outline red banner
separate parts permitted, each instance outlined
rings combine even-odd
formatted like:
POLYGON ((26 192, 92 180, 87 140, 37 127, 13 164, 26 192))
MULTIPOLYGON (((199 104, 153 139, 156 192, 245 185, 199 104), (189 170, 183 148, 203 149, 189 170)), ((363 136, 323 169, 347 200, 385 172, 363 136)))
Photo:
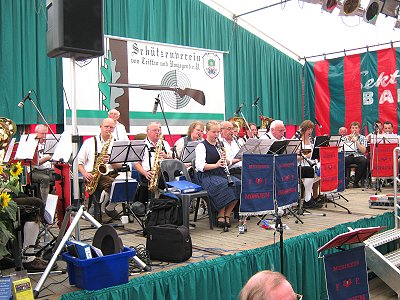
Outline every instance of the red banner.
POLYGON ((320 184, 320 189, 321 193, 328 192, 336 191, 338 186, 338 147, 320 147, 319 151, 320 157, 320 175, 321 179, 320 184))
POLYGON ((393 150, 397 147, 397 143, 387 143, 385 144, 371 144, 370 147, 371 151, 370 162, 372 173, 371 177, 393 177, 393 150))

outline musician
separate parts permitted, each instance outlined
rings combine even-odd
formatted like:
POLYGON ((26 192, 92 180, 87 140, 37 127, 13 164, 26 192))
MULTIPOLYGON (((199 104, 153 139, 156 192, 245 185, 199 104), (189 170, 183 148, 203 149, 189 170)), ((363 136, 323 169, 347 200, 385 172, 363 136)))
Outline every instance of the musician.
POLYGON ((230 217, 233 210, 240 197, 241 188, 241 184, 240 180, 233 176, 231 178, 233 184, 228 186, 228 180, 230 176, 227 176, 226 167, 230 165, 231 163, 224 152, 217 149, 217 141, 220 131, 220 124, 216 121, 209 121, 206 125, 206 139, 202 142, 198 144, 195 150, 196 154, 196 168, 201 186, 207 191, 214 209, 218 212, 217 223, 217 227, 230 227, 230 217))
MULTIPOLYGON (((107 152, 102 158, 103 163, 107 164, 110 158, 109 154, 112 148, 113 137, 113 133, 115 129, 115 124, 114 120, 110 118, 105 118, 100 125, 100 134, 90 138, 84 141, 78 153, 78 169, 84 178, 86 184, 90 184, 93 179, 93 173, 99 170, 93 170, 96 160, 109 139, 112 139, 108 147, 107 152)), ((105 175, 101 175, 95 191, 105 191, 110 194, 112 183, 118 175, 117 169, 123 166, 119 163, 114 164, 108 164, 108 165, 112 170, 105 175)), ((117 203, 109 203, 105 210, 106 214, 112 218, 116 217, 118 214, 115 209, 117 203)))
POLYGON ((187 135, 184 137, 182 137, 176 141, 174 146, 176 152, 177 158, 180 158, 184 149, 187 145, 189 141, 199 141, 203 139, 204 125, 201 121, 195 121, 190 124, 188 128, 187 135))
POLYGON ((367 139, 367 143, 371 143, 371 140, 373 135, 382 134, 383 132, 383 125, 381 121, 380 120, 376 120, 374 124, 374 131, 368 134, 366 138, 367 139))
MULTIPOLYGON (((153 166, 155 154, 157 144, 162 134, 161 128, 161 124, 158 122, 153 122, 148 125, 146 130, 147 136, 145 141, 147 148, 144 154, 142 162, 135 162, 134 167, 139 173, 141 177, 141 186, 147 187, 153 176, 159 174, 153 174, 153 166)), ((159 155, 160 159, 172 158, 172 153, 170 145, 167 141, 163 140, 163 150, 159 155)), ((146 199, 141 201, 147 201, 147 197, 146 199)))
POLYGON ((271 122, 269 132, 265 134, 260 137, 262 139, 282 140, 285 140, 285 136, 284 138, 285 132, 285 126, 282 120, 275 120, 271 122))
POLYGON ((302 180, 304 187, 304 201, 303 208, 320 208, 324 205, 315 201, 316 200, 312 197, 318 195, 318 184, 316 184, 319 180, 319 178, 315 176, 315 171, 314 167, 317 165, 317 161, 311 159, 313 147, 311 136, 315 126, 313 122, 309 120, 304 120, 300 125, 299 129, 295 136, 301 139, 301 149, 299 149, 298 161, 300 166, 300 172, 302 180), (299 133, 299 137, 297 133, 299 133))
POLYGON ((244 145, 245 143, 245 142, 239 135, 240 127, 238 123, 239 122, 234 122, 232 123, 233 125, 233 129, 232 134, 235 139, 237 142, 239 146, 240 147, 244 145))
POLYGON ((347 135, 347 128, 345 127, 340 127, 338 131, 338 134, 343 137, 347 135))
POLYGON ((243 139, 246 141, 250 138, 258 138, 258 134, 257 125, 254 123, 249 123, 249 129, 246 125, 245 131, 246 133, 243 139))
POLYGON ((223 144, 226 151, 227 158, 231 163, 229 170, 231 175, 236 177, 241 180, 242 168, 242 164, 241 159, 234 158, 239 151, 240 150, 240 146, 233 134, 233 128, 234 128, 232 123, 228 121, 224 121, 220 123, 221 133, 220 133, 223 144))
MULTIPOLYGON (((365 136, 360 134, 360 122, 351 122, 350 127, 351 134, 346 137, 347 141, 354 142, 355 151, 345 151, 345 167, 349 168, 350 164, 357 164, 353 186, 355 188, 360 188, 360 180, 364 181, 366 173, 367 167, 367 160, 364 155, 367 149, 367 140, 365 136)), ((346 178, 346 186, 348 186, 348 178, 346 178)))
POLYGON ((48 132, 48 128, 45 124, 40 124, 35 127, 36 139, 39 139, 38 146, 38 165, 33 165, 32 174, 32 183, 38 183, 40 188, 39 191, 39 199, 40 197, 45 204, 50 190, 50 185, 54 185, 54 170, 51 161, 52 156, 48 154, 44 154, 45 145, 46 141, 46 135, 48 132))
POLYGON ((383 125, 383 130, 384 134, 391 134, 395 133, 393 131, 393 123, 389 121, 385 121, 383 125))
POLYGON ((115 127, 113 135, 115 140, 119 141, 122 140, 129 141, 129 139, 124 124, 120 123, 118 120, 120 116, 120 112, 119 111, 115 109, 111 109, 108 113, 108 117, 114 120, 115 124, 115 127))

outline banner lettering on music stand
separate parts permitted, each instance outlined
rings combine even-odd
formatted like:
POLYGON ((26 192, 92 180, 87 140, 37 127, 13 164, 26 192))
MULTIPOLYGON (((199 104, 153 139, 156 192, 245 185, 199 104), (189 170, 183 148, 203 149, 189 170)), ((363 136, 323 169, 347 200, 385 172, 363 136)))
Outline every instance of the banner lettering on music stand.
POLYGON ((359 247, 331 254, 325 255, 324 258, 327 288, 329 299, 341 300, 342 299, 362 299, 369 300, 369 292, 367 270, 364 245, 359 247))
POLYGON ((239 210, 241 215, 257 215, 269 213, 274 213, 273 192, 273 155, 245 154, 243 155, 242 174, 242 189, 240 203, 240 208, 239 210))
POLYGON ((343 192, 345 189, 345 165, 344 152, 338 152, 338 185, 337 192, 343 192))
POLYGON ((385 144, 377 144, 379 145, 373 144, 371 146, 371 171, 372 169, 371 177, 393 177, 393 150, 397 147, 397 143, 387 143, 385 144))
POLYGON ((320 147, 320 168, 321 178, 320 189, 321 193, 336 191, 338 187, 338 147, 320 147))
POLYGON ((279 208, 285 208, 297 203, 298 197, 298 177, 297 158, 297 154, 289 154, 287 155, 283 155, 275 156, 275 173, 276 195, 277 204, 279 208))

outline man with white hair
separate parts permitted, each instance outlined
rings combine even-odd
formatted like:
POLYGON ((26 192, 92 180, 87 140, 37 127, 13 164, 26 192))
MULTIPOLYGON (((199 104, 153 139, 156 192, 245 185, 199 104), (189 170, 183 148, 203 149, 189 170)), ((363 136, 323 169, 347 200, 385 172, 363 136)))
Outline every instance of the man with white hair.
POLYGON ((121 123, 118 120, 120 116, 120 112, 119 111, 115 109, 111 109, 108 113, 108 117, 114 120, 115 124, 115 129, 113 135, 114 139, 118 141, 124 140, 128 141, 129 139, 126 130, 125 126, 121 123))
POLYGON ((275 120, 270 124, 270 128, 269 132, 261 136, 260 139, 264 139, 281 140, 285 140, 285 135, 284 137, 285 131, 285 126, 282 120, 275 120))

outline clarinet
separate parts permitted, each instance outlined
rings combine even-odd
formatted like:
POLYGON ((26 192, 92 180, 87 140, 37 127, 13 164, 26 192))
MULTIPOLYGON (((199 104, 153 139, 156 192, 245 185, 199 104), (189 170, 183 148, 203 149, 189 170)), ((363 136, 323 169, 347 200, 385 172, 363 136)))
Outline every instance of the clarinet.
MULTIPOLYGON (((224 171, 227 178, 228 184, 228 186, 232 186, 234 183, 231 177, 228 166, 226 165, 225 164, 224 171)), ((226 153, 225 149, 221 141, 217 138, 216 141, 216 147, 221 156, 222 153, 226 153)))

